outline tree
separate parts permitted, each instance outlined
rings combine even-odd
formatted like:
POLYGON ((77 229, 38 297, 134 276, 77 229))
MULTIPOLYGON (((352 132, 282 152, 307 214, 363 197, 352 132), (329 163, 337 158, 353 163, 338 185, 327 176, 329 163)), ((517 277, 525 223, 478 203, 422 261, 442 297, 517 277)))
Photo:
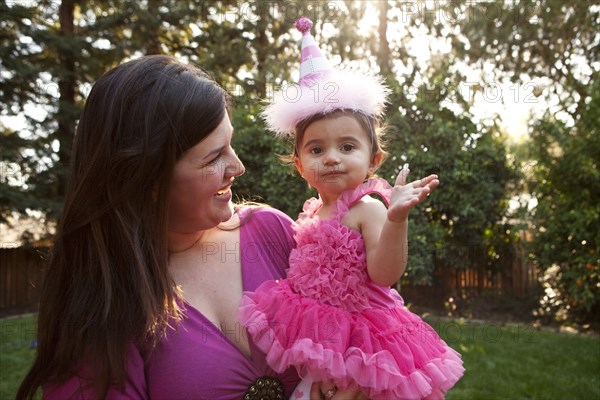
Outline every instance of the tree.
POLYGON ((74 66, 72 26, 69 22, 73 12, 72 3, 42 2, 36 4, 2 3, 2 13, 5 19, 2 34, 2 58, 3 76, 7 81, 2 93, 7 107, 3 109, 2 116, 24 115, 26 125, 20 133, 4 127, 3 137, 7 146, 5 153, 8 157, 2 161, 12 166, 16 185, 4 180, 7 195, 2 198, 2 217, 5 222, 12 211, 24 213, 29 210, 41 210, 52 219, 61 202, 64 191, 64 174, 62 170, 68 159, 73 127, 77 112, 74 108, 73 70, 74 66), (37 115, 28 111, 36 105, 41 105, 37 115), (57 146, 61 140, 65 141, 64 146, 57 146), (56 21, 56 15, 60 15, 60 21, 56 21))
POLYGON ((594 2, 579 1, 567 2, 552 0, 541 0, 533 2, 455 2, 453 17, 459 21, 460 32, 451 38, 458 55, 474 65, 492 64, 496 80, 505 79, 518 83, 535 83, 534 94, 548 103, 548 110, 540 116, 534 116, 530 123, 531 142, 528 147, 530 151, 521 162, 525 165, 534 167, 526 171, 526 180, 520 188, 537 198, 537 206, 527 215, 525 223, 534 234, 531 255, 545 273, 546 292, 542 300, 547 306, 542 312, 551 314, 555 312, 564 319, 570 314, 592 318, 597 314, 599 301, 598 262, 598 237, 594 222, 598 221, 598 146, 598 97, 600 37, 600 7, 594 2))
MULTIPOLYGON (((12 213, 26 214, 38 211, 42 213, 42 221, 54 223, 59 216, 65 191, 66 173, 70 161, 71 145, 77 121, 83 102, 95 79, 122 60, 135 54, 157 52, 162 49, 159 39, 169 35, 159 29, 164 26, 152 12, 164 11, 165 7, 154 8, 155 2, 138 3, 130 2, 64 0, 60 2, 50 0, 35 2, 2 2, 2 28, 0 32, 3 82, 2 93, 6 105, 0 116, 5 117, 21 116, 26 123, 17 129, 2 126, 3 151, 2 165, 3 171, 0 220, 6 223, 12 213), (145 27, 136 32, 138 26, 145 27)), ((170 43, 177 48, 179 36, 173 34, 170 43)), ((183 10, 175 9, 181 14, 187 15, 183 10)), ((173 31, 178 28, 171 25, 173 31)))
POLYGON ((530 182, 532 192, 539 202, 533 213, 532 224, 535 234, 533 250, 538 263, 547 268, 545 281, 546 293, 544 308, 539 311, 545 314, 556 313, 561 320, 571 316, 597 319, 600 311, 600 274, 599 261, 600 237, 597 232, 600 219, 600 172, 598 168, 600 157, 600 80, 592 84, 591 101, 584 105, 575 125, 570 127, 548 114, 542 119, 536 122, 533 129, 533 156, 537 161, 535 168, 536 181, 530 182))
POLYGON ((460 34, 453 37, 453 46, 458 50, 458 54, 472 63, 477 63, 481 66, 486 62, 492 62, 494 66, 494 73, 508 78, 514 82, 525 82, 529 80, 538 81, 540 94, 550 97, 558 103, 555 111, 567 112, 575 121, 581 115, 590 95, 591 84, 595 81, 598 74, 598 66, 593 63, 600 58, 598 26, 600 22, 600 10, 596 3, 584 1, 566 2, 558 0, 541 0, 533 2, 508 2, 497 0, 493 2, 481 2, 459 1, 460 15, 469 17, 460 18, 460 34))
POLYGON ((449 34, 454 31, 450 21, 428 20, 429 12, 423 12, 422 4, 411 3, 415 8, 406 9, 406 2, 394 2, 391 8, 387 2, 379 2, 378 46, 372 46, 372 51, 383 71, 390 67, 389 59, 394 59, 393 75, 387 79, 393 90, 386 118, 391 158, 381 169, 382 176, 391 181, 403 163, 409 162, 413 179, 435 172, 440 176, 441 183, 431 198, 411 213, 409 239, 410 257, 407 269, 407 280, 419 284, 431 284, 434 269, 447 267, 499 269, 505 266, 505 260, 512 260, 512 246, 505 245, 513 239, 505 227, 508 201, 508 186, 516 177, 509 168, 504 143, 505 138, 496 124, 479 124, 471 112, 473 102, 459 90, 463 78, 459 71, 461 60, 453 48, 447 53, 439 53, 430 49, 430 61, 425 64, 416 62, 416 55, 410 51, 411 41, 430 35, 431 43, 449 41, 449 34), (403 26, 405 34, 390 41, 386 36, 393 28, 386 28, 388 20, 393 27, 403 26), (446 27, 437 29, 437 23, 446 27))

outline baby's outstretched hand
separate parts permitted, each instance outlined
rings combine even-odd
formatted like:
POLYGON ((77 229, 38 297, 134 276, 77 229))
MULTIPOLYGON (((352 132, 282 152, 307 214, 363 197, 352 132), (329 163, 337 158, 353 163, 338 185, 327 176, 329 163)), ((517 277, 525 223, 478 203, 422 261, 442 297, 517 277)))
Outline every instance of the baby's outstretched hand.
POLYGON ((409 171, 408 164, 405 164, 396 179, 395 185, 393 189, 389 208, 388 209, 388 219, 392 222, 406 222, 409 211, 415 206, 423 201, 439 184, 439 180, 437 175, 433 174, 421 179, 411 182, 407 184, 406 182, 409 171))

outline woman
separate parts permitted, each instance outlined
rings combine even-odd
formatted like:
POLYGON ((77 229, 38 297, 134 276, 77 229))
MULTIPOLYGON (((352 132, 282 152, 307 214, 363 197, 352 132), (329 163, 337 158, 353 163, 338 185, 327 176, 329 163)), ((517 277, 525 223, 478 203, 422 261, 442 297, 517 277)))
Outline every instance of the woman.
MULTIPOLYGON (((274 398, 288 397, 299 380, 293 370, 275 375, 240 327, 236 314, 243 290, 252 290, 265 280, 283 277, 293 242, 290 219, 276 210, 244 208, 233 212, 231 188, 234 179, 245 171, 230 144, 233 131, 227 114, 228 96, 205 72, 165 56, 148 56, 120 65, 102 76, 94 85, 80 119, 75 139, 66 199, 40 301, 37 356, 18 393, 17 399, 32 398, 37 390, 43 387, 45 398, 145 398, 236 399, 268 393, 274 398)), ((338 393, 334 398, 353 398, 355 393, 338 393)), ((319 398, 319 387, 314 386, 314 397, 319 398)))

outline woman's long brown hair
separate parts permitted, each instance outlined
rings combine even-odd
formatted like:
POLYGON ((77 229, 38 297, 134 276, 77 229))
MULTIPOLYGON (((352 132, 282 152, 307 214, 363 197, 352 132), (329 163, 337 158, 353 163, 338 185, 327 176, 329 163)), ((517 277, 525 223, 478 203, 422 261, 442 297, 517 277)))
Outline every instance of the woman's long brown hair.
POLYGON ((41 295, 38 323, 38 348, 34 364, 21 385, 16 399, 32 399, 40 387, 62 383, 85 368, 94 379, 93 386, 99 398, 104 398, 111 386, 124 387, 127 349, 133 343, 154 343, 171 323, 181 318, 176 288, 167 270, 166 224, 168 189, 174 164, 186 150, 200 142, 218 126, 227 111, 228 95, 202 70, 163 56, 148 56, 122 64, 103 75, 94 85, 81 116, 75 137, 65 202, 41 295))

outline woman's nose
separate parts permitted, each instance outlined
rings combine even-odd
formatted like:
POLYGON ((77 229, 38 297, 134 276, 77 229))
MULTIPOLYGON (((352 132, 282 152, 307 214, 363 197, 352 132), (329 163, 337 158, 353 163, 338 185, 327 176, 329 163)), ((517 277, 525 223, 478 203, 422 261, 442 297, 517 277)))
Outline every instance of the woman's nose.
POLYGON ((238 157, 237 154, 233 153, 233 159, 231 165, 230 163, 229 171, 229 175, 235 177, 243 175, 245 172, 245 168, 242 162, 238 157))

